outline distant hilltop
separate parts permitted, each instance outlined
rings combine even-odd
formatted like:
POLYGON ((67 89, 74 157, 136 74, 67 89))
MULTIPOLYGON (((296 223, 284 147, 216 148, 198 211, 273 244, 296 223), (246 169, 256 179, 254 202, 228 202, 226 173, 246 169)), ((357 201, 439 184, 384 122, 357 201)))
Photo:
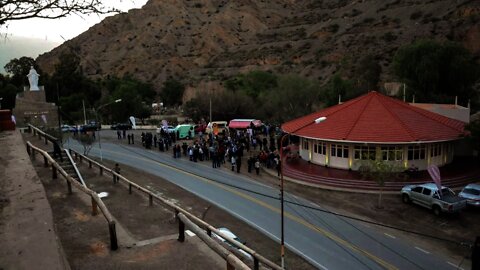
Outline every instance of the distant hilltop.
POLYGON ((93 78, 130 75, 145 82, 151 82, 158 92, 166 79, 170 77, 176 78, 193 87, 199 86, 202 81, 221 81, 239 73, 255 69, 271 71, 277 74, 295 73, 324 83, 336 72, 348 77, 354 73, 362 56, 371 55, 381 66, 381 77, 383 81, 392 80, 392 59, 398 48, 420 39, 431 39, 439 41, 453 41, 463 45, 478 59, 480 58, 480 1, 462 0, 437 0, 433 1, 399 0, 267 0, 260 1, 246 0, 231 1, 220 0, 151 0, 141 8, 106 18, 100 23, 48 53, 41 55, 37 62, 44 72, 52 73, 59 56, 69 51, 80 57, 83 73, 93 78))
POLYGON ((9 61, 15 58, 19 58, 23 56, 32 57, 33 59, 37 58, 41 54, 50 51, 61 44, 60 42, 54 42, 41 39, 22 37, 11 35, 6 36, 8 37, 3 36, 0 40, 0 73, 6 74, 4 67, 9 61))

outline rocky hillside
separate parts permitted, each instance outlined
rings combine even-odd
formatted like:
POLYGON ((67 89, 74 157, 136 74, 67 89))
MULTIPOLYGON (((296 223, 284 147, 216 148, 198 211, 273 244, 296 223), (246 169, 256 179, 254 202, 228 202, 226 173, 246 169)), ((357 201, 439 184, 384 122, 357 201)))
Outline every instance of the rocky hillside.
POLYGON ((151 0, 142 8, 107 18, 84 33, 48 53, 40 56, 37 61, 43 70, 51 73, 60 53, 72 51, 81 57, 83 71, 89 76, 96 77, 110 75, 122 76, 128 73, 141 80, 152 82, 158 91, 165 79, 171 76, 187 83, 194 89, 206 81, 219 82, 232 75, 254 69, 270 70, 276 73, 294 73, 317 79, 323 84, 333 73, 340 72, 347 77, 352 74, 358 59, 368 54, 374 55, 382 67, 382 80, 387 81, 392 80, 390 67, 392 58, 398 47, 418 39, 427 38, 439 40, 451 40, 462 43, 480 60, 480 1, 467 0, 236 0, 151 0))

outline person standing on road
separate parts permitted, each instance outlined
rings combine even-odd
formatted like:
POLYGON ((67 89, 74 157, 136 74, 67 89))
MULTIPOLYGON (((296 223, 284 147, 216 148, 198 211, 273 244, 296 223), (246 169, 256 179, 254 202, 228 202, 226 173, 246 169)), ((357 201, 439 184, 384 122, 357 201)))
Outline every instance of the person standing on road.
POLYGON ((237 156, 236 161, 237 173, 240 173, 241 165, 242 161, 241 163, 241 156, 239 156, 241 155, 237 156))
POLYGON ((235 155, 234 157, 232 154, 231 159, 231 170, 234 171, 235 171, 236 161, 235 155))
MULTIPOLYGON (((121 169, 120 168, 118 163, 116 163, 114 169, 114 171, 118 174, 120 174, 121 169)), ((113 181, 114 179, 114 184, 115 184, 119 181, 119 177, 115 175, 114 174, 113 181)))
POLYGON ((259 175, 260 167, 260 163, 259 159, 256 159, 255 164, 254 162, 255 171, 256 169, 256 174, 259 175))

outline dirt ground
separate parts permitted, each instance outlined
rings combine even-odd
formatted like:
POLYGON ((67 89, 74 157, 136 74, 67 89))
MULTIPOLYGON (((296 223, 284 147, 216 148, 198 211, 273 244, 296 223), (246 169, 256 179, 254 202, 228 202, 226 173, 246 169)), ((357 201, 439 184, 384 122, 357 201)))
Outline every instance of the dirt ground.
MULTIPOLYGON (((403 230, 379 228, 384 231, 409 240, 414 240, 421 247, 441 255, 464 268, 469 265, 470 248, 459 244, 463 242, 472 243, 480 231, 480 209, 467 209, 458 215, 436 217, 429 211, 417 206, 403 204, 399 195, 384 195, 382 201, 383 208, 377 208, 378 195, 368 194, 359 194, 318 189, 287 182, 285 188, 286 192, 306 198, 335 212, 392 226, 403 230), (401 230, 413 231, 433 236, 426 237, 408 233, 401 230), (434 237, 444 239, 439 240, 434 237)), ((167 181, 127 166, 122 165, 122 174, 141 185, 157 191, 164 197, 170 198, 183 207, 188 209, 198 216, 215 226, 229 228, 246 241, 248 245, 276 263, 280 263, 278 244, 244 223, 231 216, 227 213, 167 181)), ((119 192, 128 193, 127 187, 114 186, 108 177, 98 177, 98 171, 82 166, 82 171, 91 187, 98 192, 106 191, 111 194, 105 201, 112 213, 137 241, 155 238, 161 235, 174 235, 177 228, 172 214, 158 206, 148 208, 148 200, 144 199, 141 205, 128 205, 126 198, 139 195, 133 195, 118 197, 114 195, 119 192), (148 224, 138 224, 139 216, 148 224)), ((291 252, 287 251, 286 258, 287 266, 293 269, 313 269, 315 268, 291 252)), ((278 179, 270 174, 263 171, 259 177, 252 174, 248 176, 267 185, 278 186, 278 179)), ((75 245, 72 240, 68 238, 68 231, 74 228, 65 227, 64 237, 60 234, 64 245, 75 245)), ((73 265, 82 265, 80 258, 85 255, 68 252, 70 248, 65 248, 68 255, 73 257, 80 262, 73 265)), ((106 140, 127 144, 125 140, 118 140, 106 136, 106 140)), ((102 239, 104 249, 108 239, 102 239)), ((245 165, 241 173, 247 174, 245 165)), ((107 162, 108 166, 113 167, 112 163, 107 162)), ((45 177, 49 178, 50 174, 46 173, 45 177)), ((137 142, 136 146, 141 147, 137 142)), ((227 170, 226 165, 223 169, 227 170)))

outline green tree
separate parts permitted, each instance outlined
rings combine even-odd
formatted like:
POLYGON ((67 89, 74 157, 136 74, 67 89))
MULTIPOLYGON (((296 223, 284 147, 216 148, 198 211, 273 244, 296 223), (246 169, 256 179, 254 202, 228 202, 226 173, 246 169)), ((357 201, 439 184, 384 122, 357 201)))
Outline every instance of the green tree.
POLYGON ((277 76, 269 72, 256 70, 245 74, 241 74, 230 79, 225 82, 225 87, 229 90, 236 92, 241 91, 247 95, 255 100, 259 97, 267 93, 271 90, 277 87, 277 76))
MULTIPOLYGON (((1 109, 13 109, 15 106, 16 94, 22 91, 23 90, 19 88, 12 84, 7 81, 4 82, 6 83, 0 83, 0 97, 2 98, 1 103, 1 109)), ((1 73, 0 76, 2 76, 1 73)))
POLYGON ((364 92, 368 91, 377 90, 377 86, 380 79, 381 67, 375 57, 371 55, 367 55, 361 59, 357 68, 355 72, 356 78, 356 83, 355 87, 360 91, 364 92))
POLYGON ((353 82, 349 80, 343 80, 339 74, 335 74, 329 81, 322 89, 320 95, 321 100, 327 107, 332 106, 338 104, 339 97, 340 95, 342 100, 348 100, 357 97, 363 93, 361 89, 355 88, 353 82))
POLYGON ((313 110, 313 106, 319 101, 318 99, 320 91, 320 88, 317 83, 296 75, 286 75, 278 78, 278 85, 264 96, 261 101, 260 112, 260 118, 276 123, 280 123, 311 113, 313 110))
POLYGON ((36 70, 40 73, 38 66, 37 67, 33 58, 23 56, 25 57, 15 58, 9 61, 4 67, 5 71, 12 74, 11 83, 20 88, 21 88, 25 85, 29 85, 27 76, 31 67, 34 66, 36 70))
POLYGON ((122 79, 113 77, 107 79, 102 82, 103 86, 109 94, 99 101, 97 105, 106 104, 117 99, 122 99, 122 102, 118 103, 113 103, 103 109, 99 114, 101 114, 103 120, 109 122, 126 122, 130 116, 135 116, 143 120, 151 115, 151 108, 150 106, 156 94, 151 85, 141 82, 130 77, 126 77, 122 79))
POLYGON ((467 138, 470 142, 474 150, 478 152, 477 153, 480 157, 480 119, 476 119, 476 120, 471 122, 467 125, 466 125, 465 129, 469 131, 469 136, 468 134, 467 138))
POLYGON ((172 106, 181 105, 182 103, 183 96, 185 89, 184 85, 179 81, 171 78, 164 82, 160 95, 165 106, 172 106))
POLYGON ((398 178, 402 170, 402 168, 393 163, 378 158, 374 160, 369 159, 361 161, 360 170, 363 178, 375 181, 378 185, 380 189, 378 200, 378 208, 383 208, 382 203, 382 199, 383 189, 385 185, 385 181, 390 179, 394 179, 398 178))
POLYGON ((423 40, 410 45, 405 46, 399 49, 393 59, 393 65, 395 73, 399 78, 407 83, 409 89, 413 89, 413 93, 417 96, 419 100, 441 103, 451 101, 455 95, 468 99, 474 99, 477 95, 472 86, 479 79, 480 73, 479 65, 475 61, 470 53, 463 47, 454 43, 449 42, 442 44, 428 40, 423 40))

